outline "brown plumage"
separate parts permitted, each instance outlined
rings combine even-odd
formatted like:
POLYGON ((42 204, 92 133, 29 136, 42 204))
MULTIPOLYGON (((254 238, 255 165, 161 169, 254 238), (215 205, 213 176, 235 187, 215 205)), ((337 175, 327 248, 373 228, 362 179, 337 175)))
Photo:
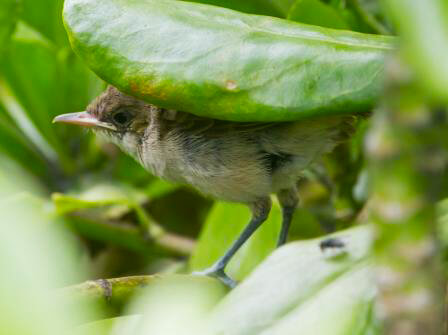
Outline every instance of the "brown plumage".
MULTIPOLYGON (((270 209, 270 193, 276 193, 283 208, 283 224, 279 244, 284 244, 291 217, 297 203, 295 185, 302 171, 316 159, 332 150, 337 144, 348 138, 353 131, 355 118, 350 116, 332 116, 294 122, 274 123, 242 123, 209 119, 178 111, 166 110, 147 103, 122 93, 114 87, 110 87, 93 102, 82 117, 89 121, 97 134, 115 143, 136 159, 150 172, 162 178, 175 182, 191 185, 203 193, 219 199, 248 204, 253 211, 253 219, 240 238, 231 248, 206 274, 217 276, 230 286, 235 283, 222 271, 232 256, 250 235, 266 218, 270 209)), ((77 122, 70 121, 70 116, 64 115, 55 121, 81 124, 78 117, 77 122)))

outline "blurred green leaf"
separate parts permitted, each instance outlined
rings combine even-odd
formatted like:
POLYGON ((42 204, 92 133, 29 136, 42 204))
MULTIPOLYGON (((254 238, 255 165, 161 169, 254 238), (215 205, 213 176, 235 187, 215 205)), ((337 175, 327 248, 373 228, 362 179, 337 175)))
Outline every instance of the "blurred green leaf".
POLYGON ((418 83, 424 92, 435 98, 447 102, 448 100, 448 62, 446 61, 448 53, 448 3, 444 0, 432 0, 428 1, 414 0, 382 0, 383 4, 390 14, 392 20, 395 24, 400 35, 405 59, 409 62, 418 75, 418 83))
POLYGON ((293 240, 300 240, 312 238, 315 238, 319 236, 325 235, 326 232, 323 228, 323 224, 318 219, 314 213, 308 208, 304 208, 299 207, 295 211, 292 223, 290 229, 289 234, 289 238, 293 240))
POLYGON ((285 18, 287 17, 290 10, 296 0, 267 0, 274 6, 282 13, 282 17, 285 18))
POLYGON ((368 334, 375 333, 376 323, 373 313, 374 299, 376 292, 368 259, 368 254, 371 243, 371 230, 367 227, 361 227, 340 232, 329 237, 340 239, 346 245, 341 249, 320 250, 320 242, 327 238, 291 243, 277 250, 244 281, 227 295, 215 308, 211 317, 213 333, 238 335, 267 334, 314 334, 325 335, 368 334))
MULTIPOLYGON (((222 331, 232 325, 232 334, 258 334, 262 331, 273 335, 294 334, 312 335, 317 334, 322 335, 371 334, 377 327, 373 314, 375 292, 372 273, 364 262, 343 274, 339 275, 317 291, 308 293, 312 294, 303 301, 297 300, 295 305, 282 306, 285 310, 282 315, 277 315, 273 319, 273 311, 277 311, 276 301, 272 301, 267 304, 273 309, 256 307, 266 302, 259 299, 249 304, 244 303, 245 299, 249 299, 247 293, 243 299, 242 292, 236 299, 234 295, 229 296, 223 304, 224 312, 216 317, 221 320, 218 329, 222 331), (241 316, 246 312, 250 312, 245 321, 240 317, 232 322, 232 317, 236 315, 235 310, 239 311, 241 316), (254 309, 259 312, 258 318, 254 318, 255 314, 250 309, 254 309)), ((269 287, 257 287, 261 291, 269 289, 271 293, 280 286, 269 285, 269 287)), ((252 294, 256 294, 254 290, 247 288, 252 294)), ((291 294, 297 294, 292 289, 291 294)))
POLYGON ((237 0, 184 0, 184 1, 201 3, 206 4, 227 8, 251 14, 265 15, 278 17, 282 18, 286 18, 289 10, 295 1, 296 0, 247 0, 243 1, 237 0))
POLYGON ((63 5, 63 0, 41 0, 37 1, 33 0, 21 0, 22 4, 21 19, 38 31, 47 38, 57 45, 68 45, 68 40, 60 17, 63 5))
MULTIPOLYGON (((251 216, 249 208, 245 205, 220 202, 216 202, 214 206, 211 210, 203 228, 195 250, 190 260, 190 267, 195 270, 201 270, 213 264, 226 251, 248 223, 251 216)), ((232 259, 227 268, 227 273, 235 279, 240 280, 247 276, 252 270, 272 252, 275 248, 280 229, 281 219, 281 212, 278 205, 274 204, 268 219, 243 246, 232 259)))
MULTIPOLYGON (((58 115, 56 111, 61 104, 61 96, 57 94, 61 86, 59 82, 57 58, 57 51, 52 43, 24 24, 20 24, 12 39, 10 47, 0 68, 5 84, 11 89, 5 93, 11 100, 15 98, 15 104, 23 109, 23 115, 18 116, 17 107, 13 112, 9 104, 5 104, 11 114, 25 131, 30 127, 23 123, 31 121, 37 129, 38 135, 44 138, 50 144, 52 149, 56 150, 63 162, 69 158, 62 148, 60 141, 56 135, 55 128, 51 123, 52 116, 58 115)), ((31 139, 37 143, 35 137, 31 139)), ((56 157, 47 157, 52 160, 56 157)), ((42 152, 48 152, 47 148, 42 152)))
POLYGON ((78 216, 71 216, 66 219, 67 226, 74 230, 80 236, 84 237, 92 241, 98 241, 107 245, 111 245, 146 256, 151 256, 154 252, 154 247, 142 233, 142 230, 135 226, 128 223, 111 223, 99 217, 84 217, 80 215, 78 216))
MULTIPOLYGON (((26 137, 16 125, 13 119, 8 116, 4 106, 0 103, 0 151, 7 154, 11 158, 15 160, 31 172, 42 177, 44 176, 48 167, 45 163, 34 144, 26 139, 26 137), (30 164, 30 157, 32 160, 32 164, 30 164)), ((0 61, 2 60, 3 54, 9 44, 11 36, 16 25, 19 15, 20 1, 16 0, 5 0, 0 3, 0 61)), ((1 98, 6 94, 3 87, 0 93, 0 100, 5 100, 1 98)), ((1 81, 0 77, 0 85, 4 85, 1 81)))
POLYGON ((159 280, 150 282, 145 293, 134 302, 129 308, 128 313, 141 315, 140 319, 129 320, 114 327, 113 333, 125 335, 135 335, 158 334, 168 335, 187 334, 192 334, 204 335, 209 334, 206 330, 208 316, 209 312, 222 298, 226 294, 228 290, 223 284, 216 280, 209 277, 199 276, 171 275, 169 276, 161 276, 159 280))
POLYGON ((277 121, 296 120, 302 117, 364 111, 375 103, 380 93, 385 56, 393 47, 395 39, 378 36, 358 34, 346 31, 332 30, 259 16, 248 15, 222 8, 179 1, 164 1, 124 2, 120 0, 101 2, 90 0, 69 0, 65 3, 64 18, 73 48, 100 77, 123 91, 160 106, 189 112, 213 118, 241 121, 277 121))
POLYGON ((5 187, 0 190, 0 201, 3 197, 7 197, 16 194, 13 192, 23 192, 41 196, 46 195, 45 185, 41 183, 41 181, 37 179, 35 175, 30 174, 28 169, 23 165, 18 162, 16 156, 14 159, 0 151, 0 181, 9 181, 9 183, 13 183, 14 187, 5 187))
MULTIPOLYGON (((160 179, 154 177, 138 162, 133 158, 125 153, 121 152, 119 148, 114 148, 118 152, 112 157, 103 158, 100 162, 104 168, 105 172, 108 172, 114 180, 122 180, 129 184, 142 189, 149 187, 155 182, 160 181, 160 179)), ((94 141, 92 144, 94 148, 92 160, 98 160, 99 157, 98 152, 98 143, 101 147, 103 145, 102 140, 94 136, 92 137, 94 141)), ((105 145, 110 147, 113 144, 107 143, 105 145)), ((84 160, 84 151, 81 151, 84 160)), ((97 168, 93 167, 92 170, 97 168)))
POLYGON ((42 156, 31 141, 27 141, 26 137, 16 126, 13 121, 8 115, 0 103, 0 151, 8 155, 12 159, 16 160, 24 168, 38 176, 44 178, 47 172, 48 167, 42 156))
POLYGON ((254 14, 274 16, 281 17, 285 16, 280 7, 280 8, 276 6, 275 1, 265 0, 247 0, 243 1, 239 0, 186 0, 189 2, 194 2, 212 5, 223 7, 247 13, 254 14))
POLYGON ((186 237, 166 232, 147 212, 143 206, 149 199, 144 192, 126 184, 96 183, 83 190, 67 194, 55 193, 51 197, 58 215, 74 214, 68 217, 67 222, 74 230, 90 239, 125 248, 147 256, 154 255, 154 251, 183 256, 190 255, 194 246, 194 241, 186 237))
POLYGON ((288 19, 293 21, 325 27, 339 29, 348 29, 350 28, 338 11, 332 7, 319 0, 297 0, 288 13, 288 19))
POLYGON ((76 111, 84 107, 91 97, 99 92, 99 80, 75 58, 69 49, 59 49, 48 39, 22 21, 18 26, 12 38, 10 47, 0 65, 2 88, 0 99, 16 123, 27 136, 29 140, 34 142, 49 161, 61 163, 63 168, 66 172, 73 172, 75 167, 65 142, 60 138, 73 138, 72 134, 79 134, 78 130, 61 127, 55 127, 51 122, 54 116, 65 112, 76 111), (76 91, 76 99, 70 98, 76 91))
POLYGON ((168 194, 169 194, 179 188, 181 186, 159 179, 155 179, 155 180, 151 182, 147 188, 146 187, 145 192, 151 201, 162 197, 168 194))
POLYGON ((112 318, 100 320, 83 324, 83 325, 76 327, 73 331, 68 334, 71 335, 110 335, 114 333, 112 333, 113 327, 117 327, 117 324, 121 322, 131 322, 139 316, 124 316, 122 317, 112 318))
POLYGON ((448 199, 444 199, 438 203, 436 208, 437 212, 437 220, 438 228, 437 226, 438 232, 438 237, 442 243, 445 248, 447 248, 448 246, 448 199))
POLYGON ((106 183, 92 184, 86 189, 80 192, 69 194, 54 193, 52 197, 59 215, 85 209, 99 207, 114 205, 118 205, 127 207, 119 211, 113 215, 122 215, 124 210, 124 212, 129 211, 132 206, 138 205, 146 201, 147 197, 140 191, 125 185, 106 183))
POLYGON ((140 191, 127 185, 114 184, 97 184, 91 186, 87 189, 77 194, 67 195, 59 193, 54 193, 52 197, 57 213, 61 215, 76 211, 107 206, 112 206, 102 213, 102 219, 118 219, 131 211, 135 213, 143 232, 148 232, 151 237, 156 237, 164 230, 152 221, 141 205, 148 200, 146 195, 140 191))
POLYGON ((350 0, 349 2, 350 6, 354 13, 356 13, 360 27, 357 29, 362 29, 362 31, 369 33, 373 33, 387 35, 391 34, 388 28, 385 24, 383 18, 377 18, 379 9, 378 7, 378 3, 367 0, 350 0))
POLYGON ((45 202, 23 191, 25 189, 33 190, 35 185, 22 186, 25 181, 16 169, 6 169, 0 165, 0 234, 2 238, 0 245, 0 267, 8 271, 3 271, 0 277, 0 316, 1 332, 6 334, 59 335, 65 333, 72 325, 89 314, 91 319, 94 312, 89 305, 80 310, 78 305, 67 306, 64 300, 59 299, 51 293, 53 289, 84 279, 84 269, 80 266, 74 241, 59 225, 49 225, 51 221, 45 207, 45 202))
POLYGON ((146 193, 148 194, 150 201, 147 207, 152 216, 159 222, 163 223, 163 226, 172 231, 193 238, 197 237, 213 204, 213 200, 205 198, 196 191, 188 187, 176 185, 170 185, 177 187, 174 189, 167 188, 158 190, 151 187, 146 193), (173 211, 173 203, 175 207, 173 211))
POLYGON ((8 84, 0 78, 0 103, 4 106, 4 110, 8 113, 9 120, 13 120, 24 136, 24 141, 31 141, 38 149, 42 153, 46 160, 56 162, 58 158, 56 152, 47 140, 43 136, 27 115, 25 110, 11 90, 8 84))
POLYGON ((0 59, 8 43, 11 35, 13 31, 17 21, 19 12, 19 0, 3 0, 0 4, 0 59))

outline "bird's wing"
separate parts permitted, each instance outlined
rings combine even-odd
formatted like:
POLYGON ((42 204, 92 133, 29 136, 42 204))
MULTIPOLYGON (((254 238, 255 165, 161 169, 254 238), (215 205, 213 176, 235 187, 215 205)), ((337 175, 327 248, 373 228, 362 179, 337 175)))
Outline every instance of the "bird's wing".
POLYGON ((332 116, 285 123, 260 134, 260 142, 265 150, 272 153, 285 153, 295 155, 315 156, 315 154, 321 154, 332 150, 334 146, 348 139, 354 131, 355 118, 351 116, 332 116))
POLYGON ((203 136, 212 138, 227 135, 235 134, 252 133, 274 127, 279 123, 269 122, 236 122, 219 120, 201 117, 189 113, 181 112, 176 112, 174 116, 172 113, 166 121, 171 127, 175 127, 184 131, 192 135, 203 136))

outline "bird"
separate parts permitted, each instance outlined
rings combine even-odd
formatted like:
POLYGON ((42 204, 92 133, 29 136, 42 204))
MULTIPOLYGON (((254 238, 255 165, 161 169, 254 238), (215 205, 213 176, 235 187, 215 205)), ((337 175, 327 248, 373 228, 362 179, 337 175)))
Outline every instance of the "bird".
POLYGON ((234 287, 237 283, 225 273, 225 267, 238 250, 267 218, 271 208, 271 194, 275 194, 282 209, 282 223, 276 246, 285 244, 293 215, 299 201, 296 186, 304 170, 323 155, 333 150, 335 146, 349 138, 354 131, 356 117, 352 115, 332 115, 285 122, 236 122, 202 117, 186 112, 161 108, 124 93, 113 86, 108 86, 106 90, 89 104, 86 111, 59 115, 52 121, 88 127, 98 136, 115 144, 136 160, 147 170, 154 175, 171 182, 189 185, 206 195, 216 199, 246 204, 251 209, 251 219, 239 236, 225 253, 210 267, 196 274, 211 276, 217 278, 230 287, 234 287))

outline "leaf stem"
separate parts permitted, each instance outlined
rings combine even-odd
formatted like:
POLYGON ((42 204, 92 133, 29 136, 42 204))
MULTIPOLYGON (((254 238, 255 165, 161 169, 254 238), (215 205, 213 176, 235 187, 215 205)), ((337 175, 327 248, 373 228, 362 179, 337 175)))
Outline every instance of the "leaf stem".
POLYGON ((71 296, 76 296, 79 298, 102 299, 108 302, 114 301, 122 303, 126 301, 138 290, 145 287, 158 276, 156 275, 143 275, 139 276, 133 276, 109 279, 89 280, 85 282, 64 288, 60 289, 61 293, 71 296))
POLYGON ((149 230, 148 239, 143 235, 142 231, 139 227, 127 222, 106 222, 86 215, 76 214, 71 214, 68 221, 70 226, 79 233, 89 238, 123 247, 136 252, 144 254, 149 254, 154 252, 154 246, 165 252, 178 256, 189 256, 195 245, 195 241, 186 237, 160 230, 153 236, 149 230))
POLYGON ((54 292, 57 298, 61 299, 65 304, 79 308, 83 306, 100 307, 94 315, 87 315, 87 320, 78 320, 82 323, 90 322, 96 319, 101 319, 122 316, 126 306, 135 296, 140 294, 146 287, 154 283, 166 280, 179 280, 185 282, 198 282, 200 286, 208 283, 219 288, 223 295, 228 291, 227 287, 214 278, 203 276, 163 274, 157 274, 155 275, 144 275, 105 279, 89 280, 82 283, 58 289, 54 292))

